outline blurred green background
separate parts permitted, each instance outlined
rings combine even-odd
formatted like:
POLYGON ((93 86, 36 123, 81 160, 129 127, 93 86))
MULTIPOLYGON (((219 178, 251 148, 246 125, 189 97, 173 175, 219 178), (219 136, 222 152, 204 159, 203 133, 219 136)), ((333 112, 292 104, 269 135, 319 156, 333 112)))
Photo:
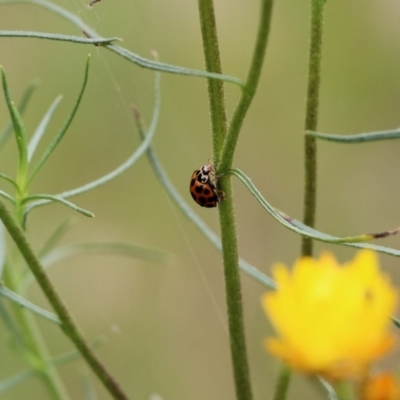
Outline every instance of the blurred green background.
MULTIPOLYGON (((234 399, 234 395, 225 312, 224 284, 220 255, 178 211, 158 184, 144 157, 133 168, 109 184, 72 200, 97 215, 89 220, 58 204, 36 209, 29 219, 28 234, 37 249, 61 222, 74 215, 77 221, 63 240, 63 244, 93 241, 127 241, 161 249, 171 254, 171 262, 165 265, 114 256, 84 256, 65 261, 50 270, 51 277, 91 341, 104 335, 107 339, 98 352, 133 400, 146 398, 156 392, 166 400, 234 399)), ((121 164, 140 143, 129 105, 135 104, 148 122, 152 114, 154 73, 137 67, 104 48, 32 39, 0 39, 0 62, 6 70, 13 99, 18 100, 29 82, 38 77, 42 81, 24 118, 31 134, 57 94, 65 96, 39 149, 43 150, 65 119, 80 89, 87 53, 92 55, 89 82, 81 107, 64 140, 37 177, 31 193, 58 193, 81 185, 99 177, 121 164)), ((266 62, 256 98, 245 121, 233 165, 245 171, 272 205, 299 219, 302 215, 303 179, 303 137, 309 20, 309 0, 279 0, 275 4, 266 62)), ((355 133, 396 128, 400 123, 400 3, 395 0, 382 0, 377 2, 329 0, 326 5, 319 131, 337 133, 355 133)), ((319 155, 317 228, 340 237, 395 228, 400 224, 399 194, 400 141, 345 146, 319 142, 319 155)), ((58 4, 75 13, 105 37, 114 36, 124 38, 123 47, 150 59, 152 49, 157 51, 164 62, 203 70, 203 59, 196 1, 104 0, 89 9, 87 0, 56 0, 58 4)), ((205 79, 162 74, 162 117, 153 143, 174 184, 207 223, 218 233, 218 211, 199 208, 190 198, 188 188, 191 172, 212 157, 207 91, 205 79)), ((291 264, 299 254, 300 239, 270 218, 237 180, 235 184, 236 212, 241 256, 267 274, 275 260, 291 264)), ((242 78, 246 76, 258 21, 259 1, 215 1, 224 73, 242 78)), ((242 274, 247 341, 255 399, 270 398, 279 366, 262 348, 262 339, 272 332, 259 304, 264 287, 242 274)), ((40 7, 19 4, 0 7, 0 30, 27 30, 82 35, 75 27, 40 7)), ((0 381, 27 368, 12 350, 8 332, 0 325, 0 381)), ((83 399, 83 377, 88 370, 80 360, 59 368, 72 399, 83 399)), ((57 355, 72 349, 70 342, 51 323, 39 322, 52 354, 57 355)), ((48 394, 34 378, 0 397, 4 399, 46 399, 48 394)), ((304 378, 296 376, 289 392, 300 398, 319 398, 319 392, 304 378)), ((16 146, 11 139, 0 158, 0 172, 15 173, 16 146)), ((316 243, 316 254, 327 248, 343 261, 353 256, 353 249, 316 243)), ((383 267, 399 285, 399 260, 381 255, 383 267)), ((230 116, 239 97, 239 88, 227 84, 226 99, 230 116)), ((29 299, 45 307, 49 307, 36 285, 30 286, 29 299)), ((111 398, 89 372, 99 399, 111 398)), ((1 127, 9 123, 5 100, 0 101, 1 127)), ((392 237, 379 243, 400 248, 399 237, 392 237)), ((9 186, 0 181, 0 189, 9 190, 9 186)))

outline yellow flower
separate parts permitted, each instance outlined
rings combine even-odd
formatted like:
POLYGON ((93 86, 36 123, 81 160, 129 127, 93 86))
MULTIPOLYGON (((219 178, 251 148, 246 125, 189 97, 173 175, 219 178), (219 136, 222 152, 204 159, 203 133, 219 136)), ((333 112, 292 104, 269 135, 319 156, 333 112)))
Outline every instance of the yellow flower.
POLYGON ((387 372, 383 372, 369 377, 364 381, 362 387, 360 397, 361 400, 400 400, 400 388, 399 383, 395 376, 391 373, 387 372))
POLYGON ((302 258, 296 262, 291 274, 283 264, 274 265, 273 271, 279 290, 267 293, 262 298, 263 306, 280 338, 266 338, 265 347, 276 356, 288 363, 290 367, 312 374, 319 374, 331 379, 340 379, 360 376, 364 375, 370 364, 389 350, 394 345, 394 336, 389 332, 390 316, 394 311, 397 303, 397 293, 385 275, 380 272, 377 258, 374 252, 365 249, 358 253, 352 262, 347 262, 342 267, 330 253, 322 254, 318 260, 306 257, 302 258))

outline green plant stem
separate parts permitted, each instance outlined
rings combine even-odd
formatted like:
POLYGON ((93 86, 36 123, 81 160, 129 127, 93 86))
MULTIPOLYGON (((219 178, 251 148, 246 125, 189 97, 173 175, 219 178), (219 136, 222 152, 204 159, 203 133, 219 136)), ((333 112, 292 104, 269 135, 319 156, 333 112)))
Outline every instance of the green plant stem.
POLYGON ((291 373, 290 369, 284 364, 282 364, 277 381, 276 382, 275 392, 273 398, 273 400, 285 400, 286 398, 287 391, 289 384, 291 373))
MULTIPOLYGON (((309 56, 308 79, 306 106, 305 131, 317 131, 320 79, 321 57, 323 25, 323 9, 325 0, 311 0, 311 22, 310 43, 309 56)), ((316 138, 305 134, 304 150, 305 148, 305 180, 304 203, 304 209, 303 220, 304 224, 311 227, 315 227, 316 202, 317 154, 316 138)), ((302 239, 302 255, 311 257, 313 249, 313 243, 311 239, 304 237, 302 239)))
POLYGON ((221 158, 221 163, 218 167, 218 171, 223 173, 232 167, 233 159, 241 128, 245 117, 253 99, 257 89, 265 57, 267 42, 268 41, 272 11, 273 0, 261 0, 261 6, 259 23, 256 42, 248 75, 239 101, 232 118, 224 145, 221 158))
MULTIPOLYGON (((219 207, 219 212, 226 292, 232 361, 233 365, 237 399, 244 400, 252 399, 249 368, 247 358, 244 329, 242 300, 238 260, 238 250, 231 178, 224 175, 218 182, 219 189, 223 191, 225 196, 219 207)), ((229 130, 226 135, 226 116, 223 85, 209 81, 209 101, 212 121, 214 158, 216 162, 217 172, 224 172, 231 167, 240 129, 257 87, 263 63, 268 35, 272 4, 272 0, 262 0, 261 15, 256 44, 246 84, 243 90, 242 95, 233 117, 229 130), (222 154, 220 158, 222 142, 223 143, 222 154)), ((205 58, 208 71, 221 73, 221 67, 213 4, 213 0, 198 0, 199 6, 205 58)))
MULTIPOLYGON (((30 313, 25 310, 15 303, 12 303, 13 312, 18 322, 18 327, 22 336, 21 350, 33 371, 42 379, 50 394, 52 399, 63 400, 67 400, 69 397, 63 384, 59 377, 54 364, 49 362, 50 358, 47 348, 39 331, 36 322, 30 313)), ((3 278, 8 288, 18 293, 18 286, 15 271, 9 264, 4 270, 3 278)))
MULTIPOLYGON (((213 142, 214 162, 216 166, 218 166, 224 141, 227 133, 227 124, 226 111, 224 97, 224 82, 219 80, 208 79, 209 106, 210 110, 213 142)), ((213 2, 212 0, 198 0, 201 28, 203 44, 203 48, 205 56, 206 70, 210 72, 216 72, 222 74, 222 70, 220 58, 213 2)))
POLYGON ((239 271, 239 260, 236 228, 232 188, 232 179, 222 179, 219 186, 225 195, 225 199, 219 204, 219 213, 221 236, 223 258, 225 282, 225 287, 230 337, 231 354, 233 366, 236 389, 236 395, 238 400, 251 400, 252 396, 250 376, 246 347, 243 314, 241 287, 239 271))
MULTIPOLYGON (((231 353, 236 393, 236 399, 241 400, 252 400, 252 395, 245 340, 242 299, 238 259, 238 251, 231 178, 227 176, 219 180, 218 187, 225 192, 225 199, 220 203, 219 212, 225 283, 225 291, 227 306, 231 353)), ((213 4, 213 0, 198 0, 205 60, 207 71, 221 73, 221 67, 213 4)), ((209 80, 208 89, 210 110, 212 122, 214 159, 219 160, 227 129, 226 114, 224 99, 224 90, 223 85, 209 80)))
POLYGON ((0 218, 19 249, 41 288, 58 316, 62 324, 63 331, 75 345, 82 356, 107 389, 114 399, 121 400, 128 400, 127 396, 122 390, 116 381, 97 357, 90 346, 64 303, 47 275, 40 261, 34 252, 26 237, 24 232, 10 213, 5 206, 2 200, 0 200, 0 218))

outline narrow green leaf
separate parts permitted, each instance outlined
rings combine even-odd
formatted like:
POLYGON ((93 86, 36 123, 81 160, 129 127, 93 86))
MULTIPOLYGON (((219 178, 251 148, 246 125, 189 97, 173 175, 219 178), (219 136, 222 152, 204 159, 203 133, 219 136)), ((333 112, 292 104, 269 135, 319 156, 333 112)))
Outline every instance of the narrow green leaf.
POLYGON ((2 285, 0 285, 0 295, 8 299, 38 315, 56 324, 60 325, 61 323, 57 315, 46 310, 25 299, 21 296, 2 285))
POLYGON ((19 157, 18 169, 17 178, 18 185, 20 189, 24 190, 25 183, 28 163, 27 156, 27 141, 25 128, 21 117, 14 103, 11 99, 6 76, 4 69, 0 66, 2 77, 3 88, 7 105, 9 111, 13 126, 16 138, 19 157))
POLYGON ((28 185, 40 169, 57 146, 63 137, 72 122, 75 115, 77 111, 83 96, 84 91, 87 83, 89 70, 89 65, 90 55, 87 60, 85 70, 83 83, 81 89, 71 113, 68 117, 66 121, 57 134, 44 153, 38 162, 33 169, 30 175, 28 181, 28 185))
POLYGON ((53 33, 48 33, 28 31, 0 31, 0 37, 29 38, 45 39, 50 40, 70 42, 82 44, 90 44, 99 45, 110 44, 116 41, 120 41, 123 40, 117 37, 107 38, 87 38, 69 35, 65 35, 53 33))
POLYGON ((19 189, 18 188, 16 181, 14 179, 7 175, 2 173, 0 173, 0 178, 2 178, 13 185, 15 189, 19 189))
MULTIPOLYGON (((140 56, 120 46, 113 44, 104 44, 103 46, 108 49, 139 66, 145 68, 163 72, 206 78, 218 79, 233 83, 243 88, 244 84, 243 81, 238 78, 227 75, 224 75, 186 68, 151 60, 140 56)), ((46 0, 0 0, 0 4, 9 4, 26 3, 36 5, 46 9, 58 15, 75 25, 79 30, 83 32, 89 37, 93 39, 104 39, 99 36, 96 31, 92 29, 80 18, 71 12, 61 7, 56 4, 46 0)))
POLYGON ((0 220, 0 279, 1 281, 5 265, 6 259, 6 242, 5 237, 4 226, 2 222, 0 220))
POLYGON ((165 252, 155 249, 132 243, 114 242, 106 243, 81 243, 69 245, 57 248, 42 259, 43 265, 47 267, 48 266, 63 259, 79 255, 100 254, 105 253, 131 257, 161 263, 169 263, 170 255, 165 252))
MULTIPOLYGON (((121 174, 134 165, 144 153, 150 144, 155 134, 161 107, 160 86, 160 73, 155 73, 154 94, 154 104, 153 109, 152 122, 145 140, 142 142, 136 150, 125 162, 115 169, 107 174, 89 183, 77 188, 57 194, 56 196, 60 198, 67 198, 75 196, 91 190, 103 185, 121 174)), ((42 200, 31 204, 27 209, 27 211, 39 206, 41 206, 49 203, 49 200, 42 200)))
MULTIPOLYGON (((1 382, 0 383, 0 394, 4 393, 10 389, 22 383, 26 380, 32 377, 37 375, 37 371, 29 370, 15 375, 1 382)), ((81 358, 81 354, 75 350, 76 351, 69 352, 56 357, 49 361, 49 363, 53 363, 55 365, 62 365, 75 360, 81 358)), ((96 348, 99 344, 99 340, 96 340, 92 346, 96 348)))
MULTIPOLYGON (((83 255, 112 254, 139 259, 165 264, 168 264, 171 258, 171 254, 164 252, 160 250, 131 243, 116 242, 102 243, 81 243, 62 246, 55 249, 41 256, 41 260, 44 267, 47 268, 64 259, 76 256, 83 255)), ((26 287, 33 282, 33 276, 29 269, 23 276, 21 286, 26 287)))
POLYGON ((265 210, 280 223, 289 229, 303 236, 324 242, 335 244, 339 244, 351 247, 371 249, 382 253, 400 257, 400 250, 390 248, 366 243, 356 243, 365 240, 363 241, 374 238, 370 235, 362 235, 347 237, 336 237, 319 231, 305 225, 299 221, 288 217, 283 213, 277 210, 268 203, 248 177, 241 171, 237 169, 232 169, 228 173, 235 175, 246 187, 250 192, 258 201, 265 210))
POLYGON ((30 162, 37 147, 44 134, 46 129, 55 110, 62 99, 62 96, 58 96, 51 105, 47 111, 39 124, 30 141, 28 147, 28 162, 30 162))
POLYGON ((334 389, 328 381, 321 377, 318 377, 318 380, 325 390, 328 397, 328 400, 338 400, 337 394, 336 393, 334 389))
POLYGON ((0 196, 1 196, 7 199, 13 203, 14 205, 15 203, 15 199, 7 193, 1 190, 0 191, 0 196))
MULTIPOLYGON (((36 80, 30 84, 24 92, 21 100, 17 107, 18 110, 21 116, 23 115, 34 91, 38 86, 40 81, 36 80)), ((13 131, 13 124, 10 122, 6 127, 4 130, 0 135, 0 149, 1 149, 8 139, 13 131)))
POLYGON ((361 143, 375 141, 396 139, 400 139, 400 132, 399 128, 394 130, 380 131, 347 135, 330 134, 312 131, 307 131, 306 134, 322 140, 331 141, 341 143, 347 143, 351 144, 356 143, 361 143))
POLYGON ((391 317, 392 321, 397 328, 400 328, 400 320, 397 318, 393 316, 391 317))
POLYGON ((27 350, 25 342, 22 334, 19 327, 12 317, 9 310, 7 308, 4 303, 4 299, 0 297, 0 316, 5 326, 8 330, 12 338, 14 346, 23 352, 27 350))
MULTIPOLYGON (((58 195, 38 194, 37 195, 33 195, 25 197, 23 203, 26 203, 36 199, 44 199, 49 201, 50 202, 58 202, 65 205, 82 214, 88 217, 94 217, 94 214, 91 212, 78 206, 70 201, 66 200, 58 195)), ((29 204, 26 208, 25 213, 25 217, 33 207, 32 208, 29 204)))
POLYGON ((83 379, 84 392, 84 396, 85 400, 97 400, 98 398, 95 391, 94 387, 90 380, 88 375, 86 373, 83 379))
MULTIPOLYGON (((50 362, 51 362, 55 365, 61 366, 78 359, 82 357, 78 350, 74 350, 65 353, 53 358, 50 362)), ((105 340, 104 336, 101 337, 96 339, 91 343, 91 347, 93 348, 97 348, 105 342, 105 340)))
POLYGON ((10 378, 7 379, 0 382, 0 395, 3 394, 12 388, 24 382, 28 379, 36 375, 36 371, 30 370, 19 374, 15 375, 10 378))

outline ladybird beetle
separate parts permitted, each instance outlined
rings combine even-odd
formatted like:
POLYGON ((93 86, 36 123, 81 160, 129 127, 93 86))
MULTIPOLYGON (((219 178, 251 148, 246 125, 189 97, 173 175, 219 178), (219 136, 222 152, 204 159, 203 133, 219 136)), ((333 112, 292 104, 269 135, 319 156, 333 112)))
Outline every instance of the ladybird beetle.
POLYGON ((213 165, 209 163, 195 170, 192 175, 190 185, 190 192, 194 201, 198 204, 203 207, 211 208, 216 207, 220 200, 217 189, 215 185, 211 180, 211 176, 209 175, 214 175, 213 165))

